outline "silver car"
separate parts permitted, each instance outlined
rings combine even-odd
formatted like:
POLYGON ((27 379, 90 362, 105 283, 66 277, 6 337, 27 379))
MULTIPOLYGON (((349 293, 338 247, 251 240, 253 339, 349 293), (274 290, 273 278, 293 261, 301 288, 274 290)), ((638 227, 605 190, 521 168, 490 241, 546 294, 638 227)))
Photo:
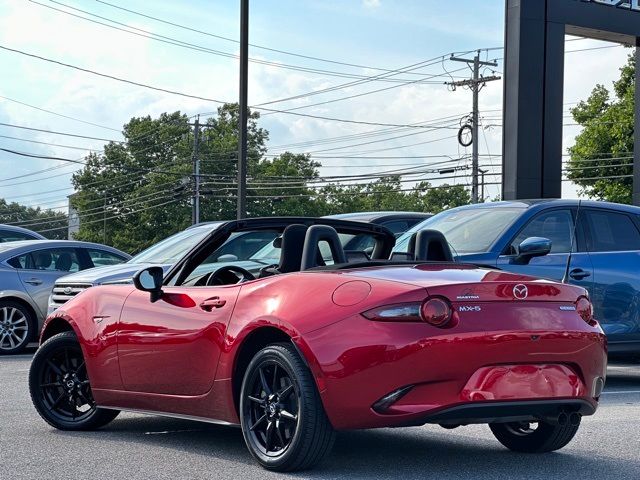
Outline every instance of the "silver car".
POLYGON ((0 354, 16 353, 21 351, 32 341, 36 340, 46 314, 49 295, 54 284, 58 278, 70 273, 99 266, 119 264, 130 259, 129 255, 114 248, 102 245, 85 242, 58 240, 29 240, 0 243, 0 354))
POLYGON ((12 241, 31 240, 37 239, 38 240, 43 240, 46 238, 38 233, 18 226, 10 225, 0 224, 0 243, 12 241))

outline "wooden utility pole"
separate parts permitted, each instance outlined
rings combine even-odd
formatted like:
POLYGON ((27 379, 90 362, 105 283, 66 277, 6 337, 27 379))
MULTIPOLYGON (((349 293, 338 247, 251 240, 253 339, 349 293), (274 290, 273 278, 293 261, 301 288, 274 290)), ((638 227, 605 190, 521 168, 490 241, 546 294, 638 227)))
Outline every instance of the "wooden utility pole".
POLYGON ((483 77, 480 73, 480 68, 485 66, 492 67, 497 67, 497 63, 492 61, 480 61, 480 50, 473 59, 470 59, 451 56, 450 60, 469 64, 473 65, 473 78, 466 80, 446 83, 452 87, 466 86, 470 88, 473 94, 472 125, 472 193, 471 195, 472 203, 478 203, 479 199, 479 144, 478 140, 479 124, 479 92, 484 87, 487 82, 498 80, 502 78, 498 76, 493 76, 483 77))

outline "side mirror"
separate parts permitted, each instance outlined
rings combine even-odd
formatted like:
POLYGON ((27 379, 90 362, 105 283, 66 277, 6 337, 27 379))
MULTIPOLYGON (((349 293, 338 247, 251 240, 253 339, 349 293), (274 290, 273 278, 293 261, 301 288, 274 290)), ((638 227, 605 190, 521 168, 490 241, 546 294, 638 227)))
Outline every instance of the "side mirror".
POLYGON ((236 255, 230 254, 225 254, 218 257, 217 262, 233 262, 238 261, 238 257, 236 255))
POLYGON ((550 253, 552 248, 552 243, 549 239, 541 237, 529 237, 522 241, 517 248, 517 255, 512 263, 523 265, 529 263, 532 258, 546 255, 550 253))
POLYGON ((133 283, 138 290, 145 291, 150 293, 150 301, 153 303, 157 301, 161 298, 163 293, 162 290, 164 272, 162 268, 158 266, 151 266, 137 272, 133 278, 133 283))

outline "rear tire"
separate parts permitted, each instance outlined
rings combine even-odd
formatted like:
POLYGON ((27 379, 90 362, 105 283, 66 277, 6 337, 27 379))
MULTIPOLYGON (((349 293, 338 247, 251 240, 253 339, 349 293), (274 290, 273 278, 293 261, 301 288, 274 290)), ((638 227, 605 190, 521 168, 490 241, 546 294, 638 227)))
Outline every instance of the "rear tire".
POLYGON ((536 428, 532 428, 531 424, 524 422, 514 422, 512 423, 494 423, 489 425, 492 432, 498 441, 503 445, 509 449, 516 452, 531 453, 543 453, 558 450, 564 447, 573 439, 579 428, 580 422, 576 426, 569 423, 564 425, 554 424, 543 422, 539 422, 536 428))
POLYGON ((29 309, 22 304, 11 300, 0 300, 0 355, 7 354, 18 354, 24 350, 34 336, 34 331, 36 330, 37 320, 29 309))
POLYGON ((315 465, 330 451, 335 439, 335 433, 325 413, 313 376, 293 346, 289 344, 276 344, 265 348, 258 352, 249 364, 243 380, 240 399, 240 416, 243 435, 248 448, 253 457, 266 469, 276 471, 297 471, 307 469, 315 465))
POLYGON ((97 407, 93 398, 82 351, 74 333, 68 331, 53 336, 40 347, 34 356, 29 373, 29 385, 32 401, 40 416, 50 425, 61 430, 92 430, 97 429, 109 423, 120 413, 116 410, 102 409, 97 407))

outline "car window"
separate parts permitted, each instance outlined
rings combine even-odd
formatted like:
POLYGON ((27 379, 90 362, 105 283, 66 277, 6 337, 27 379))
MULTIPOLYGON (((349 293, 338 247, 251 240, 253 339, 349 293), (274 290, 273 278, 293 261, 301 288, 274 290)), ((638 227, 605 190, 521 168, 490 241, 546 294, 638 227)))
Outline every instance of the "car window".
POLYGON ((453 249, 457 254, 486 252, 505 230, 509 226, 520 216, 525 209, 514 207, 502 207, 498 208, 486 207, 487 208, 457 209, 442 212, 416 225, 403 234, 396 242, 393 252, 407 253, 410 237, 418 231, 425 229, 432 229, 442 232, 453 249))
POLYGON ((107 251, 95 249, 87 249, 88 254, 94 267, 98 267, 103 266, 120 264, 127 260, 126 258, 107 251))
POLYGON ((515 253, 521 242, 530 237, 542 237, 551 240, 552 244, 551 253, 568 253, 571 248, 573 229, 573 217, 571 211, 567 209, 562 209, 542 213, 538 215, 531 220, 511 243, 511 252, 515 253))
POLYGON ((273 241, 279 234, 272 231, 256 231, 254 232, 237 232, 232 234, 226 242, 209 256, 205 263, 221 262, 239 260, 247 260, 253 257, 255 254, 266 246, 273 243, 273 241))
POLYGON ((134 264, 140 263, 163 264, 170 264, 174 263, 190 250, 218 226, 216 225, 206 225, 204 226, 185 230, 167 238, 143 251, 132 258, 127 262, 134 264))
POLYGON ((589 251, 594 252, 621 251, 640 250, 640 233, 629 216, 625 214, 608 211, 600 211, 590 210, 585 213, 586 220, 590 231, 590 238, 588 242, 589 251))
MULTIPOLYGON (((354 235, 350 234, 340 233, 339 237, 345 251, 361 251, 369 253, 372 251, 376 244, 376 240, 374 236, 370 234, 360 234, 354 235)), ((273 242, 269 242, 252 256, 250 259, 276 265, 279 262, 281 249, 273 244, 273 242)), ((327 259, 331 257, 330 252, 327 257, 327 259)))
POLYGON ((244 268, 260 267, 264 265, 256 262, 252 264, 248 262, 257 252, 267 245, 272 244, 274 239, 278 237, 279 233, 275 231, 263 230, 245 232, 235 232, 231 234, 224 244, 219 247, 214 251, 198 265, 194 269, 188 277, 183 283, 183 285, 196 286, 204 286, 206 283, 206 276, 216 271, 223 266, 234 265, 244 268))
POLYGON ((0 242, 20 241, 23 240, 33 240, 37 238, 33 236, 22 232, 11 231, 7 230, 0 230, 0 242))
POLYGON ((52 249, 43 249, 21 255, 13 258, 7 262, 15 268, 35 270, 52 271, 75 272, 80 271, 80 263, 77 256, 76 250, 72 248, 56 248, 52 249))
POLYGON ((407 221, 390 221, 381 224, 388 229, 396 236, 403 233, 409 229, 409 225, 407 221))

